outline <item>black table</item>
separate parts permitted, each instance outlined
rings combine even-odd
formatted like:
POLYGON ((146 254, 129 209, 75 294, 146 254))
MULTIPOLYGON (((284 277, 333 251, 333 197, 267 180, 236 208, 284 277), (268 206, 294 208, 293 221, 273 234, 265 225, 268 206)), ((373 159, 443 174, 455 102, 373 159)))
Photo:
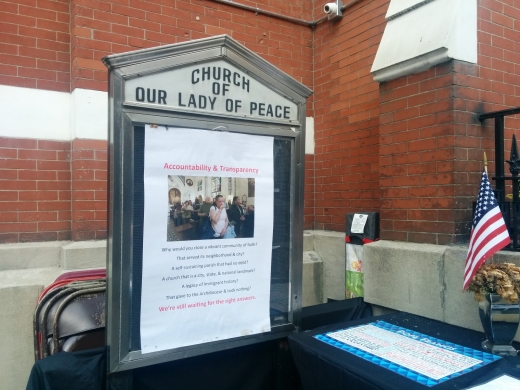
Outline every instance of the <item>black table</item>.
MULTIPOLYGON (((350 389, 357 390, 391 389, 396 390, 428 389, 428 387, 333 346, 327 344, 314 338, 313 336, 373 322, 380 320, 393 324, 440 339, 474 349, 482 351, 480 344, 485 338, 483 333, 458 327, 406 313, 398 313, 383 316, 367 318, 320 327, 311 331, 298 333, 290 336, 289 341, 294 360, 296 364, 304 390, 350 389)), ((435 390, 462 389, 482 383, 504 374, 520 379, 520 357, 506 357, 478 369, 429 388, 435 390)))

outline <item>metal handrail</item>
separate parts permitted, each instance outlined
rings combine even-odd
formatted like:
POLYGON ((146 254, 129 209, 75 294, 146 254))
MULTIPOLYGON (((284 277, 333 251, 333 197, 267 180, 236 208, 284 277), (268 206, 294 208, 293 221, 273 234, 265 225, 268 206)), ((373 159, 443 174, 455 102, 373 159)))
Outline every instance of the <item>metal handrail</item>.
POLYGON ((480 114, 478 118, 480 122, 484 121, 484 120, 493 118, 506 116, 511 115, 520 114, 520 107, 516 107, 518 108, 507 109, 483 114, 480 114))
POLYGON ((518 192, 519 183, 518 182, 520 172, 518 164, 519 161, 515 135, 513 136, 510 161, 506 161, 510 164, 511 177, 505 175, 504 134, 505 116, 520 114, 520 106, 508 109, 500 110, 492 112, 479 114, 478 118, 481 123, 487 119, 495 119, 495 176, 491 178, 495 180, 495 193, 506 222, 511 238, 512 245, 510 249, 514 251, 520 251, 520 200, 518 192), (513 197, 512 202, 506 201, 505 186, 506 181, 512 181, 513 197))

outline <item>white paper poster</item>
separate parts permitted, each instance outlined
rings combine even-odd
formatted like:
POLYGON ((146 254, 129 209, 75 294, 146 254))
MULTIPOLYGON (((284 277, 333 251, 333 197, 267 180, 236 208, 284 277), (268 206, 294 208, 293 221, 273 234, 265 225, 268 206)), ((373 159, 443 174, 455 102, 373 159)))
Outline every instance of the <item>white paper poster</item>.
POLYGON ((350 345, 401 366, 419 373, 435 380, 440 379, 474 366, 483 361, 453 351, 454 347, 445 347, 441 344, 433 341, 426 337, 420 340, 416 340, 405 335, 406 331, 393 332, 371 324, 367 324, 327 334, 329 337, 350 345))
POLYGON ((364 229, 368 218, 368 215, 364 214, 354 214, 354 217, 352 221, 351 229, 351 233, 355 233, 360 234, 364 233, 364 229))
POLYGON ((501 376, 482 384, 472 387, 466 389, 468 390, 516 390, 520 389, 520 380, 519 380, 508 375, 501 375, 501 376))
POLYGON ((154 128, 147 125, 145 129, 143 259, 141 307, 141 347, 143 354, 270 331, 269 305, 273 219, 273 138, 214 131, 158 127, 154 128), (216 221, 211 226, 211 238, 201 238, 202 232, 197 210, 200 199, 211 198, 205 207, 209 208, 217 194, 217 207, 209 212, 216 221), (233 207, 241 207, 235 227, 231 222, 233 207), (236 238, 226 238, 232 229, 240 232, 236 238), (234 197, 238 206, 231 204, 234 197))

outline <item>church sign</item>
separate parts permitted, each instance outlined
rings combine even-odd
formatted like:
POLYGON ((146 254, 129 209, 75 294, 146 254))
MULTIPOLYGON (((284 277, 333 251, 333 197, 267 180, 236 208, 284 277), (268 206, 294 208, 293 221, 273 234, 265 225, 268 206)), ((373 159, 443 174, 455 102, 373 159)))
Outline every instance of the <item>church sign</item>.
POLYGON ((223 60, 212 61, 212 62, 187 66, 165 72, 144 76, 127 81, 125 87, 125 103, 150 106, 155 108, 195 113, 207 113, 213 115, 219 115, 279 122, 298 122, 298 106, 292 101, 277 93, 235 66, 223 60))
POLYGON ((107 367, 111 380, 125 377, 113 373, 284 337, 298 329, 302 305, 304 152, 306 100, 312 91, 226 35, 108 56, 102 60, 109 69, 109 154, 107 268, 107 367), (190 213, 191 202, 205 212, 190 213))

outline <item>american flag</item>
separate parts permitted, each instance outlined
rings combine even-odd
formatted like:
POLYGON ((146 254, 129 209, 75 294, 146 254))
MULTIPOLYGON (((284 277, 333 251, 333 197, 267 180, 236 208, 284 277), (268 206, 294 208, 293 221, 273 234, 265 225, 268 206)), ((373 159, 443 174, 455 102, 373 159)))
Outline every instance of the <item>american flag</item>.
POLYGON ((483 263, 494 254, 504 247, 510 244, 510 240, 506 225, 486 173, 483 171, 473 222, 465 268, 463 290, 467 288, 473 277, 483 263))

